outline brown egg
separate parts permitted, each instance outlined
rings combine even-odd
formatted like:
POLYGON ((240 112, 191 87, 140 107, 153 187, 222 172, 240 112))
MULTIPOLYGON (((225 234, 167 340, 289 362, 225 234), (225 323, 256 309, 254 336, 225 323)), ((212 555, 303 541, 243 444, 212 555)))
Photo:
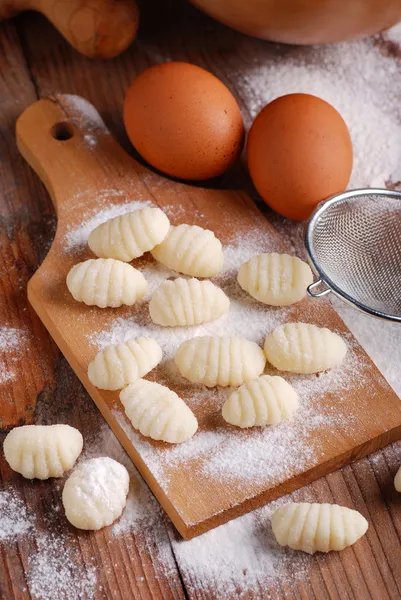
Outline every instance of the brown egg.
POLYGON ((281 215, 298 220, 302 220, 308 218, 317 204, 328 197, 345 189, 350 177, 353 161, 352 144, 348 129, 341 115, 329 104, 320 98, 306 94, 291 94, 278 98, 263 108, 254 121, 250 130, 247 143, 247 154, 249 171, 254 185, 265 202, 281 215))
POLYGON ((209 72, 192 64, 177 62, 169 62, 164 64, 151 67, 136 78, 128 90, 124 105, 124 121, 128 136, 136 149, 151 165, 172 176, 185 179, 207 179, 220 175, 232 166, 242 149, 244 131, 243 122, 239 107, 234 97, 222 82, 209 72))

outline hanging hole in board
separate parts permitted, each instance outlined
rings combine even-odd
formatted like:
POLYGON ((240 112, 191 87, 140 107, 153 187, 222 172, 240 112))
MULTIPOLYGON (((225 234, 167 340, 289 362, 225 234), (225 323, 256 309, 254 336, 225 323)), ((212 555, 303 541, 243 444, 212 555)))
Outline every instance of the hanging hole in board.
POLYGON ((66 122, 59 122, 54 125, 51 130, 51 134, 53 138, 59 141, 66 141, 72 138, 74 134, 74 130, 70 124, 66 122))

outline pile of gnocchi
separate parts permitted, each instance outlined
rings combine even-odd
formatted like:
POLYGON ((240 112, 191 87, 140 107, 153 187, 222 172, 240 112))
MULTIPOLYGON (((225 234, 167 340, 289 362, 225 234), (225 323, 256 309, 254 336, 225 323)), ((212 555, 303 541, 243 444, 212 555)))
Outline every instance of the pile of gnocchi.
MULTIPOLYGON (((181 327, 198 325, 217 319, 230 310, 230 300, 223 291, 208 279, 218 274, 223 267, 224 259, 222 244, 212 231, 186 224, 171 226, 165 213, 158 208, 146 208, 108 220, 95 228, 89 235, 88 246, 97 257, 75 265, 67 275, 67 286, 75 300, 102 308, 133 304, 145 296, 148 284, 142 273, 128 263, 149 251, 156 260, 174 271, 191 278, 180 277, 163 282, 149 301, 150 320, 163 327, 181 327)), ((175 363, 181 375, 192 383, 235 388, 222 407, 222 415, 227 423, 240 428, 273 425, 291 417, 300 405, 296 392, 282 377, 263 375, 266 360, 279 370, 300 373, 315 373, 340 365, 348 349, 341 337, 327 329, 304 323, 290 323, 279 327, 267 336, 263 350, 258 344, 238 336, 198 336, 183 342, 175 353, 175 363)), ((93 385, 104 390, 120 390, 120 400, 134 428, 154 440, 170 443, 182 443, 191 438, 199 428, 196 417, 185 403, 173 390, 154 382, 142 379, 162 361, 162 350, 155 339, 141 337, 116 345, 112 345, 99 352, 88 368, 88 378, 93 385)), ((261 303, 276 306, 287 306, 299 301, 305 296, 307 286, 314 281, 310 267, 299 258, 285 254, 267 253, 253 257, 240 267, 237 279, 242 289, 261 303)))
MULTIPOLYGON (((229 311, 230 301, 226 294, 208 279, 220 273, 224 260, 222 245, 212 231, 186 224, 171 226, 168 218, 160 208, 146 208, 111 219, 95 228, 89 236, 88 245, 97 258, 84 261, 74 266, 67 275, 67 287, 76 301, 101 308, 131 306, 145 296, 148 286, 143 274, 128 263, 150 251, 155 260, 185 276, 163 282, 150 299, 149 316, 154 323, 164 327, 194 326, 217 319, 229 311)), ((291 417, 299 407, 299 399, 293 387, 281 376, 262 375, 267 361, 279 371, 306 374, 317 373, 340 365, 348 349, 340 336, 326 328, 300 322, 281 325, 266 336, 263 350, 258 344, 238 336, 198 336, 183 342, 175 353, 175 363, 181 375, 191 382, 209 387, 233 387, 222 408, 222 416, 228 424, 241 428, 271 426, 291 417)), ((142 337, 107 347, 98 353, 88 367, 88 378, 93 385, 104 390, 121 390, 119 397, 129 421, 142 435, 171 444, 184 443, 197 432, 198 422, 192 411, 174 391, 163 385, 142 379, 162 361, 162 350, 155 339, 142 337)), ((110 524, 123 513, 129 486, 129 477, 125 467, 110 458, 102 457, 81 463, 65 482, 62 497, 67 519, 79 529, 97 529, 110 524)), ((339 550, 352 544, 366 532, 368 523, 360 513, 345 507, 327 504, 289 503, 277 509, 272 518, 272 528, 279 544, 308 552, 339 550)), ((59 477, 72 468, 82 450, 83 440, 79 431, 66 425, 28 426, 13 429, 4 440, 4 453, 11 468, 28 478, 59 477)), ((285 254, 265 253, 252 258, 240 267, 237 280, 242 289, 258 301, 270 306, 288 306, 302 299, 314 278, 309 266, 299 258, 285 254)), ((395 479, 396 490, 401 491, 401 467, 395 479)))

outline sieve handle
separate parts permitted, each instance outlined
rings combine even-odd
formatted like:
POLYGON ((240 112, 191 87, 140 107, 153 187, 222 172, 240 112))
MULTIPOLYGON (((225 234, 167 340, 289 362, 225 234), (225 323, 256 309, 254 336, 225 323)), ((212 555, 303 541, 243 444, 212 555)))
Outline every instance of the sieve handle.
POLYGON ((322 279, 319 279, 311 284, 307 287, 307 291, 310 296, 315 298, 324 296, 331 292, 331 290, 325 283, 322 279), (322 290, 317 292, 313 291, 319 286, 323 286, 322 290))

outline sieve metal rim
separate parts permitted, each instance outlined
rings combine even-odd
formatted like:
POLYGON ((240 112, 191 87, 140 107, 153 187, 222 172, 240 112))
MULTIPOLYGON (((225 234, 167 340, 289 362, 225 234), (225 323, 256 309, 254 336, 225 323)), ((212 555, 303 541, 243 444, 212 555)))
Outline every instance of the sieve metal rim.
POLYGON ((401 322, 401 316, 385 313, 367 306, 350 296, 333 282, 327 275, 322 267, 320 266, 313 248, 313 236, 315 227, 326 210, 335 204, 346 200, 358 198, 362 196, 385 196, 395 198, 401 201, 401 192, 386 189, 374 188, 365 188, 348 191, 333 195, 326 200, 320 203, 312 214, 306 225, 304 240, 309 262, 314 272, 320 279, 312 283, 307 289, 309 295, 313 297, 320 297, 332 292, 342 300, 356 308, 360 311, 375 317, 395 322, 401 322), (320 292, 313 292, 314 288, 320 284, 326 287, 320 292))

